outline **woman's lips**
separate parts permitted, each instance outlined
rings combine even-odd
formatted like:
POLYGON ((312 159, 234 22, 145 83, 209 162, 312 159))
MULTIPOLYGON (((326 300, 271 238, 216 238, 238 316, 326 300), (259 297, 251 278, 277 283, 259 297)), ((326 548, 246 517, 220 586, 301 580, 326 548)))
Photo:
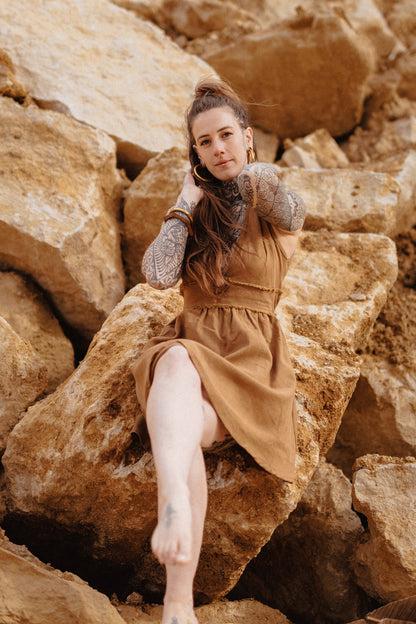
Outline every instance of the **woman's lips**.
POLYGON ((229 163, 230 162, 232 161, 228 160, 225 160, 227 161, 222 161, 216 164, 216 166, 223 166, 229 163))

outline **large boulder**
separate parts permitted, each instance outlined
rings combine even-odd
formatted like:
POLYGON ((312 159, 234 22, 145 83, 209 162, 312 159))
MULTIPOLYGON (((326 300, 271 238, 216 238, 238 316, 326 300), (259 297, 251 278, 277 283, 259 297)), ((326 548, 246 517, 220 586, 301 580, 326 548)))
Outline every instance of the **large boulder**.
POLYGON ((63 573, 44 564, 35 557, 23 546, 17 546, 11 543, 0 529, 0 620, 2 624, 22 624, 28 622, 35 624, 126 624, 106 596, 93 589, 78 577, 67 572, 63 573))
POLYGON ((405 598, 416 594, 416 509, 413 503, 416 486, 416 461, 415 457, 398 458, 374 455, 368 455, 356 461, 353 479, 353 499, 354 509, 367 518, 368 527, 356 547, 352 562, 358 582, 368 594, 381 602, 389 602, 405 598))
MULTIPOLYGON (((253 600, 248 600, 232 601, 223 600, 214 602, 212 604, 200 606, 195 609, 196 616, 199 624, 237 624, 270 624, 290 624, 289 620, 281 613, 277 610, 253 600)), ((160 624, 162 613, 162 606, 152 606, 146 605, 145 611, 139 606, 127 604, 122 604, 116 608, 128 624, 160 624)))
POLYGON ((277 528, 270 541, 247 567, 233 593, 255 596, 257 600, 278 608, 295 621, 307 621, 316 624, 345 623, 346 619, 359 617, 368 610, 371 605, 363 590, 357 586, 349 560, 353 552, 357 540, 364 530, 358 516, 352 509, 351 484, 341 471, 322 459, 295 509, 286 522, 277 528))
POLYGON ((29 405, 33 404, 46 388, 48 380, 46 367, 29 342, 16 333, 6 320, 0 316, 0 455, 4 452, 9 434, 29 405))
POLYGON ((16 76, 41 106, 64 112, 89 125, 104 131, 116 139, 123 164, 137 173, 150 157, 174 145, 184 145, 183 115, 191 97, 194 85, 202 75, 213 73, 211 68, 201 60, 182 51, 156 26, 111 3, 98 0, 74 0, 69 3, 64 0, 46 3, 41 0, 22 0, 19 4, 11 2, 2 7, 0 18, 0 36, 5 50, 14 64, 16 76))
POLYGON ((326 456, 350 477, 355 459, 366 454, 394 455, 400 457, 408 455, 416 455, 416 382, 414 374, 416 366, 416 321, 414 317, 416 302, 416 292, 412 289, 406 288, 397 281, 390 292, 386 303, 369 337, 367 346, 362 357, 363 361, 360 378, 344 416, 334 444, 326 456))
POLYGON ((88 338, 95 333, 111 310, 124 293, 124 273, 121 259, 118 216, 121 192, 120 177, 116 168, 115 142, 103 132, 89 128, 67 116, 51 111, 40 110, 35 106, 23 107, 8 98, 0 98, 0 179, 0 266, 29 274, 48 294, 55 307, 68 324, 88 338))
POLYGON ((52 391, 71 374, 74 368, 74 351, 71 343, 64 333, 44 295, 28 278, 13 272, 2 272, 0 276, 0 316, 7 321, 17 334, 29 341, 47 369, 48 383, 46 392, 52 391))
POLYGON ((301 14, 296 20, 278 24, 270 30, 257 32, 241 37, 235 42, 213 51, 207 51, 203 58, 223 77, 229 80, 250 104, 249 108, 253 123, 264 129, 283 137, 299 137, 325 126, 334 137, 349 132, 360 120, 367 91, 366 81, 374 68, 374 51, 367 38, 359 36, 343 18, 330 12, 301 14))
MULTIPOLYGON (((112 581, 148 594, 162 591, 164 575, 150 551, 149 538, 156 521, 156 482, 151 454, 129 445, 130 433, 138 409, 130 367, 147 340, 181 309, 182 300, 175 288, 161 293, 141 284, 131 290, 116 307, 92 342, 88 354, 70 378, 51 395, 30 408, 11 436, 3 461, 6 476, 8 514, 4 523, 11 535, 48 552, 54 552, 54 540, 60 545, 56 550, 64 559, 74 561, 74 552, 91 575, 105 575, 110 563, 124 572, 112 581), (42 437, 34 434, 41 429, 42 437)), ((293 510, 316 467, 319 458, 333 443, 342 415, 354 389, 359 373, 359 360, 354 353, 381 307, 396 275, 396 259, 394 244, 383 236, 360 234, 333 234, 330 238, 312 233, 303 235, 292 273, 288 276, 279 316, 287 332, 298 381, 299 443, 295 483, 288 484, 265 472, 239 447, 228 449, 220 459, 214 455, 206 455, 210 498, 204 544, 195 589, 198 598, 211 599, 224 595, 234 586, 244 568, 293 510), (317 317, 321 319, 317 332, 311 331, 317 317), (371 269, 363 261, 363 248, 371 269)))
POLYGON ((390 175, 368 171, 359 171, 347 169, 306 169, 298 167, 283 167, 278 170, 279 175, 285 186, 301 195, 305 203, 307 211, 305 222, 305 229, 316 230, 323 229, 344 232, 365 232, 391 235, 397 228, 396 223, 401 214, 401 187, 390 175))

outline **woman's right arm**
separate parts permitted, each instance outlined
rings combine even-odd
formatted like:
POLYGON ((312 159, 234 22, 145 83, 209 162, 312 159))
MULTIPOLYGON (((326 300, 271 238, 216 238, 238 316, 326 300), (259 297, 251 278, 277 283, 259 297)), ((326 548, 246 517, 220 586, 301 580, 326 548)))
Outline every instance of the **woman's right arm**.
MULTIPOLYGON (((173 217, 163 222, 159 234, 146 251, 143 257, 142 270, 147 282, 153 287, 159 289, 166 289, 174 286, 181 278, 185 251, 188 237, 188 226, 180 220, 173 217)), ((184 210, 192 216, 197 204, 203 196, 203 191, 195 185, 192 175, 189 171, 185 177, 183 187, 175 205, 179 209, 184 210)), ((174 213, 174 208, 169 210, 174 213)))

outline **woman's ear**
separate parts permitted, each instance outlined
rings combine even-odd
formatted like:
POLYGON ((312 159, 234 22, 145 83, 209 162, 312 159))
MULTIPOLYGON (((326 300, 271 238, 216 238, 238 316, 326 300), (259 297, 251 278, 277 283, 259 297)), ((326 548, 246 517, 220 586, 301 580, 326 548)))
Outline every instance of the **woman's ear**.
POLYGON ((244 131, 246 141, 247 149, 251 147, 252 149, 253 147, 253 130, 251 127, 247 127, 244 131))

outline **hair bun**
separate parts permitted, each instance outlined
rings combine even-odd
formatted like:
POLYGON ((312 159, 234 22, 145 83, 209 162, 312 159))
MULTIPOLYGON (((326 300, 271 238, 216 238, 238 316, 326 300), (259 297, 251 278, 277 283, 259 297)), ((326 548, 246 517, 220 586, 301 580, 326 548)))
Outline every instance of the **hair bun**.
POLYGON ((225 97, 235 102, 242 103, 239 97, 227 82, 214 76, 206 77, 199 80, 195 88, 195 98, 198 99, 205 97, 225 97))

